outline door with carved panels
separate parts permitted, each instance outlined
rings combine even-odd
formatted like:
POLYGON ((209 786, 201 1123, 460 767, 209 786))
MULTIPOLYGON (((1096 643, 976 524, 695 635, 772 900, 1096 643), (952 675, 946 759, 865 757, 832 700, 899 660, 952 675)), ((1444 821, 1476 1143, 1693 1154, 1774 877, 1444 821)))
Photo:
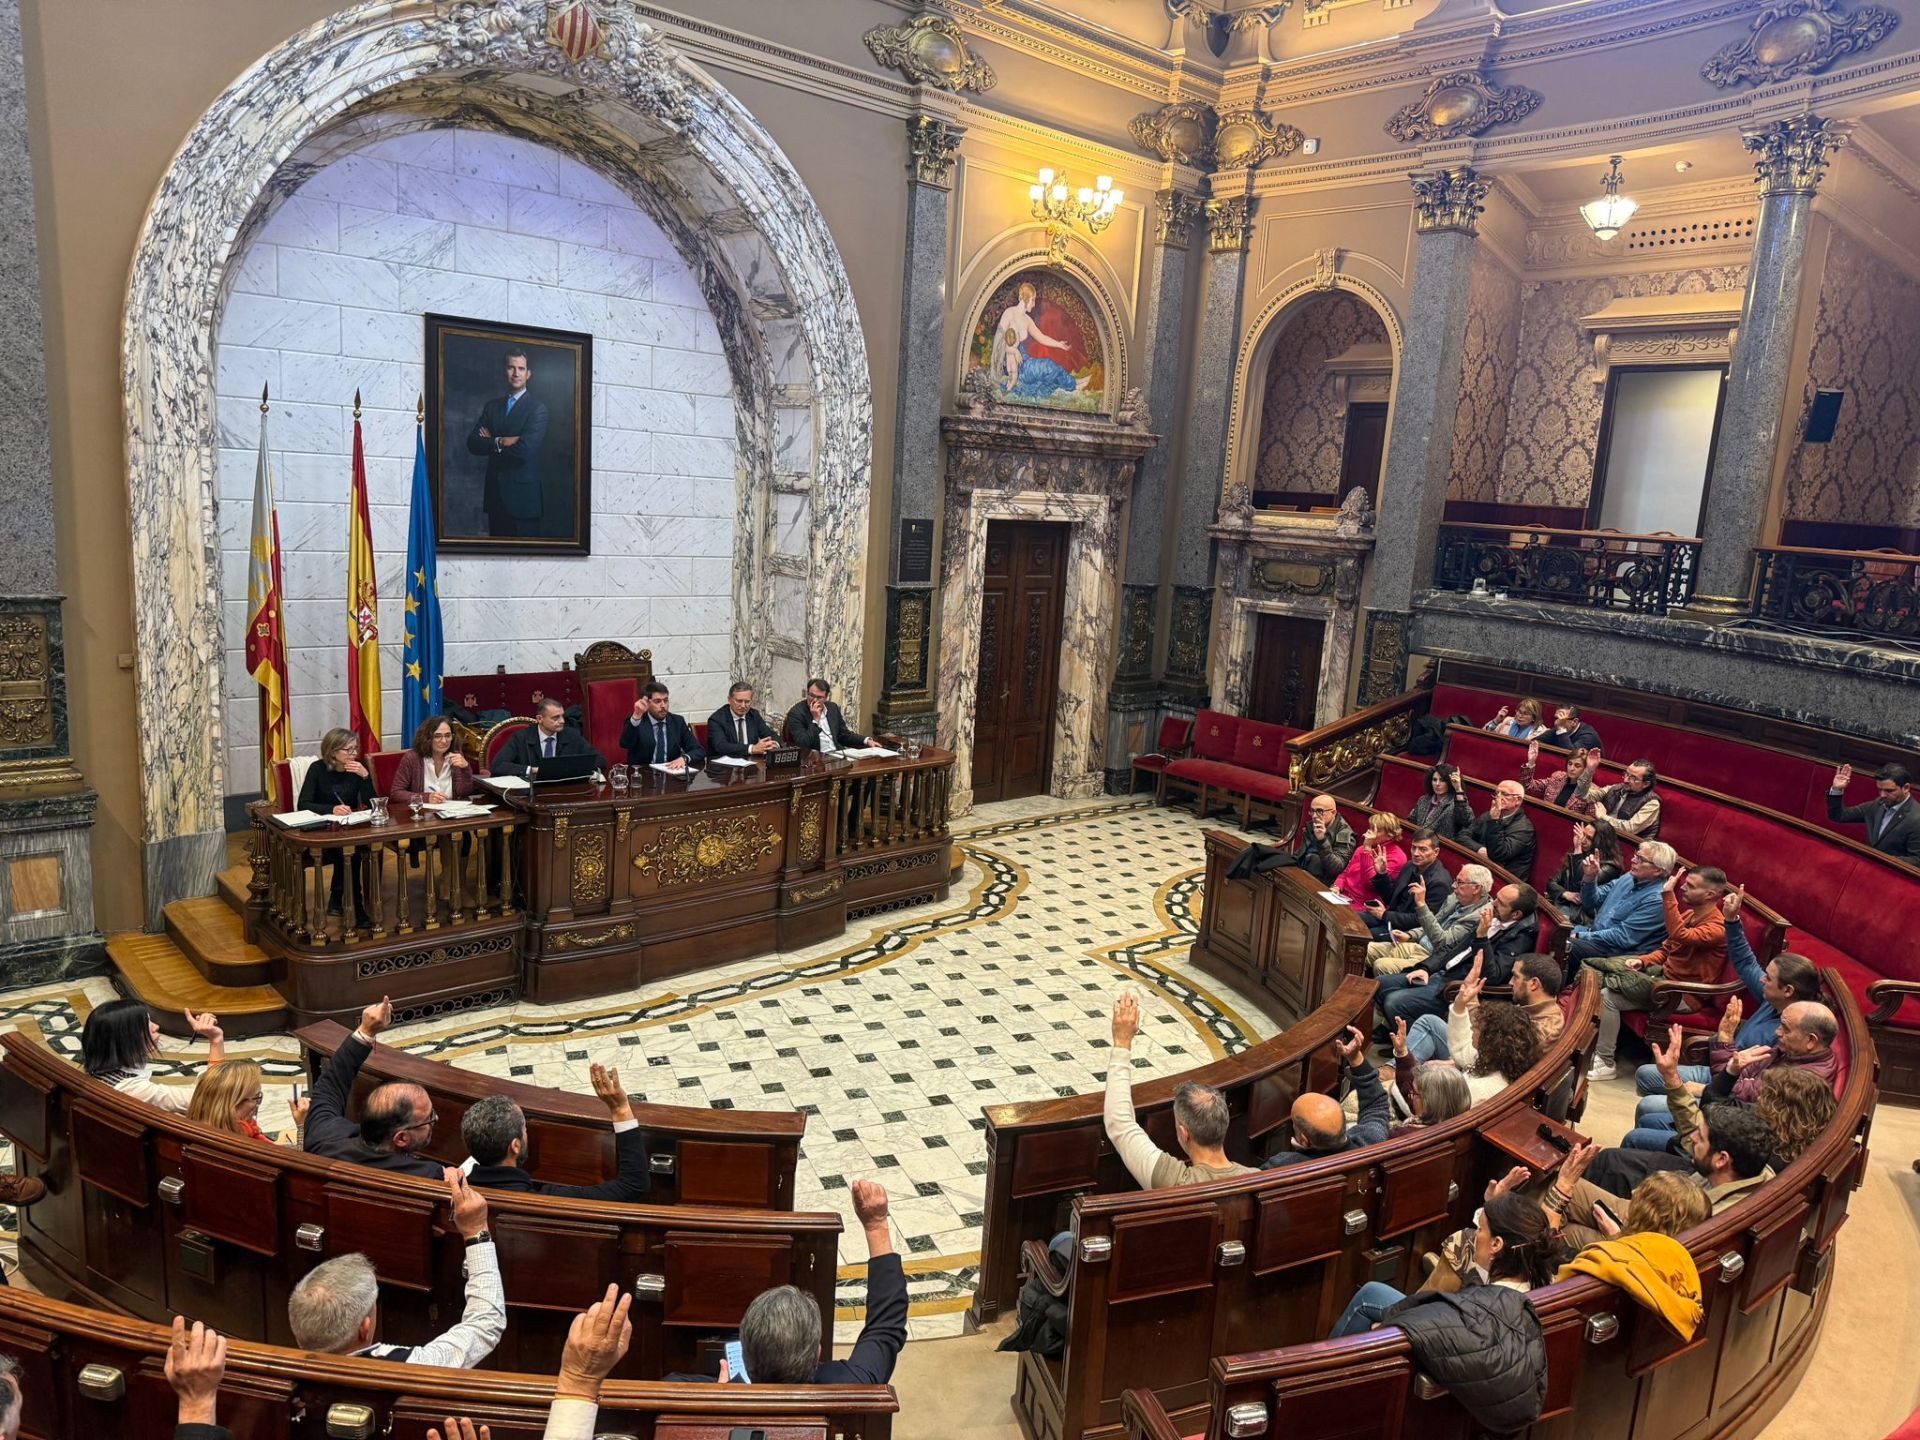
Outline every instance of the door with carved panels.
POLYGON ((975 706, 976 721, 973 760, 973 790, 976 803, 1040 794, 1047 790, 1055 716, 1069 527, 1061 524, 997 521, 988 523, 975 706))
POLYGON ((1247 718, 1305 729, 1314 728, 1325 626, 1320 620, 1263 612, 1257 618, 1253 663, 1248 687, 1247 718))

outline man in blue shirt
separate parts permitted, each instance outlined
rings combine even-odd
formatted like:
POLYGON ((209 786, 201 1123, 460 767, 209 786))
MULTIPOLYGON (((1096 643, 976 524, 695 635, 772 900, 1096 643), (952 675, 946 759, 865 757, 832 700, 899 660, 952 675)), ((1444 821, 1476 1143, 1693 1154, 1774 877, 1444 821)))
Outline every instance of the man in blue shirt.
POLYGON ((1583 866, 1582 904, 1594 917, 1591 925, 1574 927, 1565 952, 1570 963, 1592 957, 1644 953, 1666 937, 1662 887, 1678 861, 1673 849, 1661 841, 1640 843, 1626 873, 1604 885, 1598 884, 1599 857, 1590 851, 1583 866))

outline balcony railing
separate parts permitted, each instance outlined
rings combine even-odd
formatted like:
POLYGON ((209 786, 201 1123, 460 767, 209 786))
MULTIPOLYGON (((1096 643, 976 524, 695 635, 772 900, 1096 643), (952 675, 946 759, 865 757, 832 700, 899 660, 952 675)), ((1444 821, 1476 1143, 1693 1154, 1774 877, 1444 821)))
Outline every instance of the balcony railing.
POLYGON ((1920 641, 1920 556, 1887 551, 1837 551, 1790 547, 1756 549, 1757 574, 1750 616, 1773 624, 1829 632, 1848 632, 1867 640, 1920 641))
POLYGON ((1691 601, 1701 541, 1695 538, 1599 531, 1452 523, 1440 526, 1434 588, 1471 594, 1481 581, 1485 591, 1530 600, 1658 615, 1691 601))

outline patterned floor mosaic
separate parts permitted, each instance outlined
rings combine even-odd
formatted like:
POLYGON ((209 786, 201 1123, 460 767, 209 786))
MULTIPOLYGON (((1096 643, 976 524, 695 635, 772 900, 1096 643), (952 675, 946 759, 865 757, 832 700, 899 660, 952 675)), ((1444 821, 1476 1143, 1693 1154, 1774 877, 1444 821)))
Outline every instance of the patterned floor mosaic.
MULTIPOLYGON (((1147 1018, 1134 1058, 1140 1079, 1181 1070, 1265 1039, 1274 1028, 1253 1004, 1186 966, 1199 906, 1202 827, 1186 814, 1123 800, 1097 803, 1029 801, 983 808, 955 833, 966 854, 965 874, 947 901, 891 913, 808 951, 760 958, 702 973, 695 989, 661 986, 562 1007, 513 1006, 395 1030, 386 1038, 414 1053, 523 1081, 586 1093, 591 1062, 617 1064, 629 1091, 652 1102, 730 1108, 798 1108, 812 1115, 796 1179, 796 1208, 837 1210, 846 1218, 839 1316, 842 1339, 852 1338, 863 1299, 863 1256, 848 1197, 852 1178, 875 1177, 888 1188, 896 1242, 908 1265, 915 1337, 957 1333, 975 1280, 984 1190, 983 1106, 1087 1093, 1103 1083, 1110 1000, 1122 980, 1136 984, 1147 1018)), ((77 1053, 79 1023, 112 989, 97 979, 0 998, 0 1027, 32 1022, 63 1052, 77 1053)), ((283 1036, 235 1046, 268 1069, 267 1128, 285 1122, 286 1083, 298 1076, 297 1049, 283 1036)), ((198 1071, 193 1050, 171 1051, 156 1074, 190 1085, 198 1071)))

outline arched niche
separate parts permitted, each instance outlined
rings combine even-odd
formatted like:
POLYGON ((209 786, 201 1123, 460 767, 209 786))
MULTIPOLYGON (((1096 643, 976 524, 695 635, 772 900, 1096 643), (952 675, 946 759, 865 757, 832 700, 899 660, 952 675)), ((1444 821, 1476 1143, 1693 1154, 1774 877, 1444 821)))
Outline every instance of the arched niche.
POLYGON ((123 335, 129 518, 135 574, 136 696, 145 824, 147 920, 156 926, 166 902, 207 891, 224 860, 221 734, 221 579, 218 562, 214 338, 236 258, 273 209, 325 160, 400 126, 477 124, 566 149, 626 190, 682 249, 714 314, 736 387, 740 480, 734 657, 738 671, 783 694, 811 672, 835 676, 850 706, 859 703, 872 405, 864 344, 845 269, 819 210, 773 139, 731 95, 627 10, 603 11, 598 51, 574 60, 549 41, 541 0, 397 0, 356 7, 313 25, 255 63, 224 92, 191 131, 154 196, 135 249, 123 335), (795 537, 782 552, 775 531, 795 537))
MULTIPOLYGON (((1064 258, 1052 261, 1045 249, 1022 249, 987 266, 973 265, 961 279, 962 292, 973 297, 964 313, 967 322, 958 334, 953 372, 958 387, 980 363, 976 350, 976 332, 997 318, 986 313, 1002 290, 1028 275, 1042 276, 1074 295, 1085 309, 1101 347, 1105 375, 1102 388, 1103 402, 1094 412, 1068 412, 1113 416, 1120 408, 1128 390, 1129 363, 1126 327, 1116 295, 1118 279, 1098 252, 1089 252, 1090 259, 1072 251, 1064 258)), ((1046 410, 1049 406, 1014 406, 1046 410)))

